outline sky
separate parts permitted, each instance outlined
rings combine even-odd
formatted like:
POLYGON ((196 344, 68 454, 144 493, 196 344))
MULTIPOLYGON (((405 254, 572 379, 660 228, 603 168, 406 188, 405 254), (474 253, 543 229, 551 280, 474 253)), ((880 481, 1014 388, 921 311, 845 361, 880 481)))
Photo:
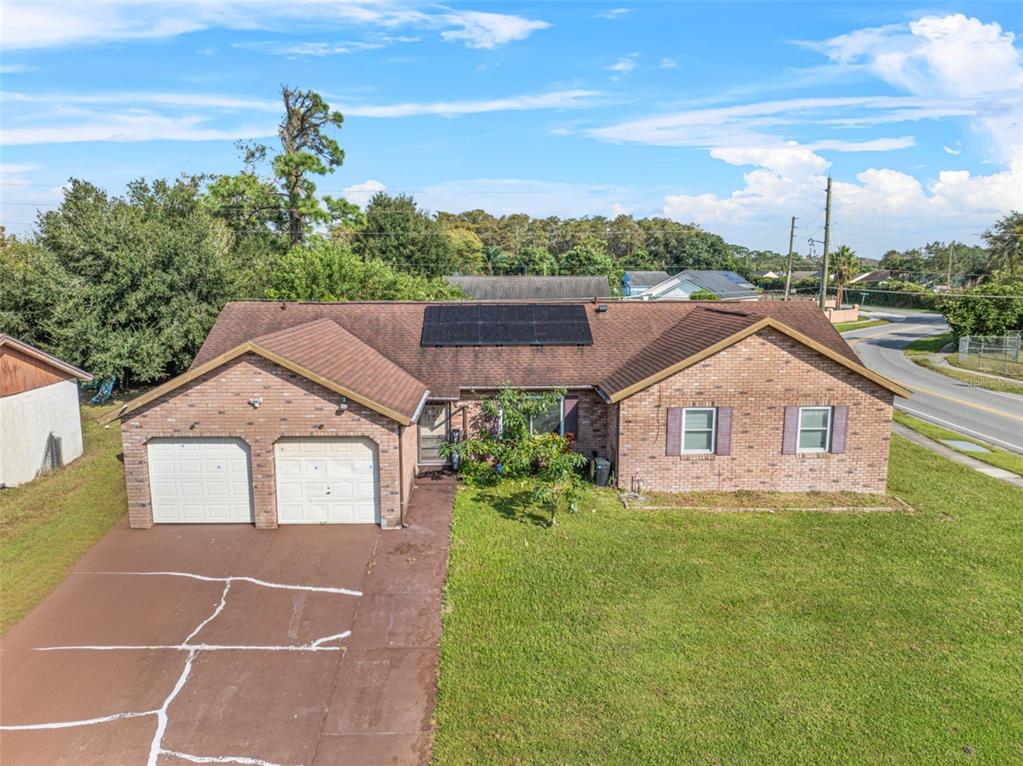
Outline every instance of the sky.
POLYGON ((848 244, 864 257, 952 238, 972 244, 1000 216, 1023 205, 1023 5, 1015 3, 796 2, 472 2, 439 4, 402 0, 304 0, 277 2, 4 0, 0 24, 0 223, 17 234, 31 232, 37 211, 55 207, 69 178, 82 178, 119 194, 131 179, 239 171, 236 139, 276 142, 281 84, 317 91, 346 117, 337 137, 347 153, 343 168, 318 182, 321 190, 363 205, 376 190, 412 194, 426 209, 452 211, 482 208, 495 214, 663 216, 701 226, 747 247, 787 251, 790 217, 797 216, 796 251, 820 253, 826 177, 833 177, 833 244, 848 244))

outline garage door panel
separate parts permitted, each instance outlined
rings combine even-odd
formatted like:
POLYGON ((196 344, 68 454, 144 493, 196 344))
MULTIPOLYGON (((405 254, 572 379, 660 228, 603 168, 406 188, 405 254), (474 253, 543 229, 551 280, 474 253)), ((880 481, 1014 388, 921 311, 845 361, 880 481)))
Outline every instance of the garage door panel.
POLYGON ((374 443, 367 438, 324 438, 286 439, 275 445, 276 472, 278 500, 278 522, 284 524, 311 523, 376 523, 378 518, 379 488, 374 443))
POLYGON ((240 439, 181 438, 177 439, 153 439, 148 446, 154 522, 207 523, 253 522, 248 446, 240 439))

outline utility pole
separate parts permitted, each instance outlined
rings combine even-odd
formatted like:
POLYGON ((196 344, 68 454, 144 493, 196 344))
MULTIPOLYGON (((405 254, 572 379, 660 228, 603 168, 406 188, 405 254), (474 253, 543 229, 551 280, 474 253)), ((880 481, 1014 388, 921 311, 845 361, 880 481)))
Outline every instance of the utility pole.
POLYGON ((832 189, 832 180, 829 175, 827 179, 826 194, 825 223, 823 249, 822 267, 820 297, 820 306, 823 310, 826 305, 829 265, 830 228, 832 189))
POLYGON ((952 261, 955 249, 955 243, 954 241, 949 245, 947 259, 947 272, 946 287, 951 290, 951 281, 952 261))
POLYGON ((784 300, 789 301, 792 269, 792 264, 794 253, 794 244, 795 228, 797 217, 793 216, 791 219, 789 247, 788 251, 784 300))

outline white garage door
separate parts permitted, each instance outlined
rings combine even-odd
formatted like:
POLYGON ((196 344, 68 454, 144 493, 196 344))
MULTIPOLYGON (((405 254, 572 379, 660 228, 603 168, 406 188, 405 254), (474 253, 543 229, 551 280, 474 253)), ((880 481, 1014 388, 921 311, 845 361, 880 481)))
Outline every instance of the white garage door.
POLYGON ((216 523, 253 521, 249 451, 247 444, 240 439, 183 438, 179 439, 152 439, 147 446, 154 521, 160 523, 216 523))
POLYGON ((279 524, 350 523, 378 523, 379 488, 375 444, 369 438, 328 438, 284 439, 275 444, 275 458, 279 524))

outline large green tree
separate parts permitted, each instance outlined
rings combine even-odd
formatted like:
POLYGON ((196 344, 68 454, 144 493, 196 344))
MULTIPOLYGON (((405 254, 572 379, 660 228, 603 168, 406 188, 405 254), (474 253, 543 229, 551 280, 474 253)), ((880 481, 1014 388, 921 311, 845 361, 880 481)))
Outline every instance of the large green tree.
POLYGON ((186 370, 224 302, 235 297, 243 268, 232 249, 232 231, 202 203, 197 181, 133 181, 124 197, 112 197, 92 184, 72 179, 60 207, 39 217, 36 244, 52 255, 53 265, 40 270, 34 291, 46 289, 47 279, 63 278, 65 287, 59 291, 41 344, 63 358, 101 376, 115 375, 130 384, 153 382, 186 370))
POLYGON ((456 257, 452 244, 439 225, 428 213, 419 209, 414 199, 406 194, 393 196, 380 191, 372 197, 365 211, 366 221, 364 229, 355 233, 353 240, 353 249, 366 260, 378 259, 398 269, 426 276, 437 276, 449 274, 456 268, 456 257))
POLYGON ((270 276, 267 297, 280 300, 346 301, 351 300, 439 300, 463 298, 461 291, 440 278, 428 278, 398 270, 379 259, 364 260, 352 253, 347 245, 319 237, 310 237, 303 246, 292 248, 277 264, 270 276))
POLYGON ((1015 211, 997 221, 983 236, 990 250, 990 268, 999 276, 1011 281, 1023 275, 1023 219, 1023 212, 1015 211))
POLYGON ((300 244, 316 225, 348 225, 359 220, 358 208, 346 201, 328 196, 319 197, 313 177, 327 175, 343 165, 345 153, 330 132, 342 127, 343 115, 334 110, 314 91, 281 86, 283 112, 278 128, 280 151, 274 152, 264 144, 239 142, 244 170, 235 175, 222 175, 209 178, 206 190, 211 207, 239 233, 262 235, 268 233, 282 235, 290 245, 300 244))

